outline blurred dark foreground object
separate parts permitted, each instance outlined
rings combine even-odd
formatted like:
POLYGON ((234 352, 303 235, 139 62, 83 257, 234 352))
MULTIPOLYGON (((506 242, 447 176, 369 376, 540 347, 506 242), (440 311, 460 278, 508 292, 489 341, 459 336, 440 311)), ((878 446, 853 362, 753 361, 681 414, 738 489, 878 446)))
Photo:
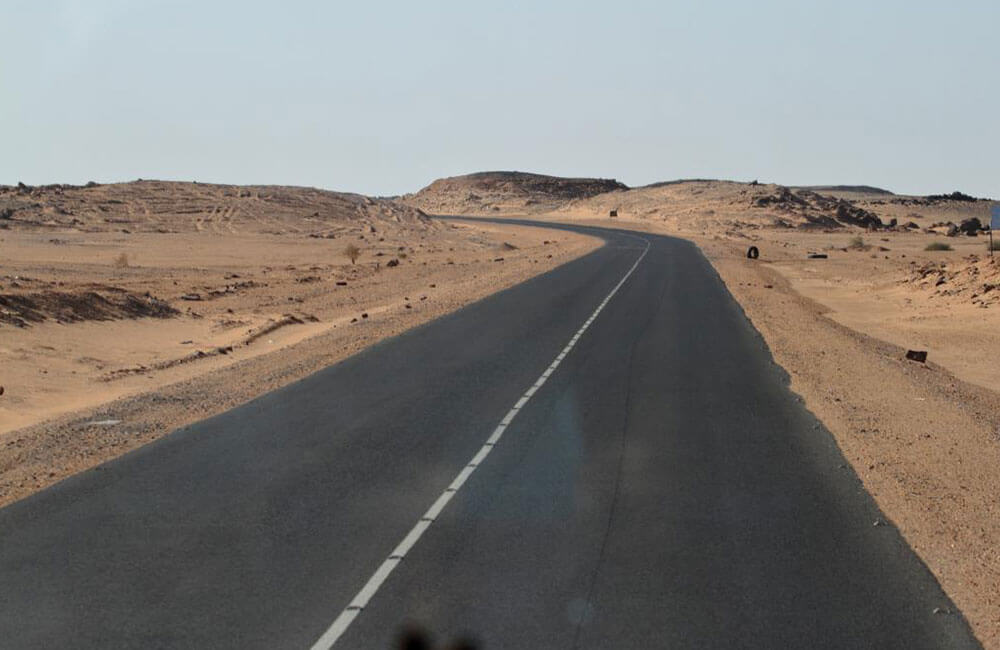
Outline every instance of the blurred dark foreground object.
POLYGON ((467 638, 460 638, 444 646, 434 646, 430 634, 418 626, 406 626, 398 636, 398 641, 395 647, 399 650, 431 650, 434 648, 439 647, 443 650, 479 650, 479 644, 474 640, 467 638))

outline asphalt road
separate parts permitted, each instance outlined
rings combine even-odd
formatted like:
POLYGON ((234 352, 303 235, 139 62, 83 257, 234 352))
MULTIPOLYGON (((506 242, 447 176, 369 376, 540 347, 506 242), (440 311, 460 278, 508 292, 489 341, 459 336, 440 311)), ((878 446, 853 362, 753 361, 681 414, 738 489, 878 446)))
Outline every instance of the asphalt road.
POLYGON ((884 519, 826 431, 788 389, 786 377, 707 261, 688 242, 602 230, 608 245, 578 260, 374 347, 350 359, 0 510, 0 648, 310 648, 338 620, 350 619, 335 648, 389 648, 405 623, 418 622, 442 640, 471 635, 486 648, 978 648, 963 618, 892 525, 872 525, 884 519), (343 613, 474 456, 481 461, 417 540, 359 610, 343 613), (476 454, 518 402, 522 405, 486 458, 476 454), (520 399, 558 359, 558 365, 526 402, 520 399))

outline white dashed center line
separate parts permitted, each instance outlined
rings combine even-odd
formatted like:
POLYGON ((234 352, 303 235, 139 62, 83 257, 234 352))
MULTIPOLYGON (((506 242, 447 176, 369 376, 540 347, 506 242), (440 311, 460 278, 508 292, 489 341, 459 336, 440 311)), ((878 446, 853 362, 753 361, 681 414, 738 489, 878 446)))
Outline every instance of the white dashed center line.
POLYGON ((565 358, 591 324, 637 268, 649 250, 649 240, 643 240, 646 245, 642 253, 628 271, 589 317, 538 379, 523 395, 508 412, 482 447, 418 521, 324 633, 312 646, 312 650, 329 650, 342 636, 397 566, 440 514, 448 503, 480 464, 485 460, 516 415, 542 386, 565 358))

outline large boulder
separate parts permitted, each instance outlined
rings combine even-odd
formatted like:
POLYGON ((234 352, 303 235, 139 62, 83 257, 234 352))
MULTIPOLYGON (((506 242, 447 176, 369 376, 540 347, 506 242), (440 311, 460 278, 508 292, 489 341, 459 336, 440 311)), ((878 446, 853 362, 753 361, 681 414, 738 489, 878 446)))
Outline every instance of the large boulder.
POLYGON ((871 212, 856 206, 844 200, 840 200, 837 205, 835 218, 840 222, 865 228, 872 229, 883 228, 883 224, 878 216, 871 212))
POLYGON ((959 231, 969 236, 976 236, 983 227, 983 225, 979 219, 975 217, 963 220, 958 227, 959 231))

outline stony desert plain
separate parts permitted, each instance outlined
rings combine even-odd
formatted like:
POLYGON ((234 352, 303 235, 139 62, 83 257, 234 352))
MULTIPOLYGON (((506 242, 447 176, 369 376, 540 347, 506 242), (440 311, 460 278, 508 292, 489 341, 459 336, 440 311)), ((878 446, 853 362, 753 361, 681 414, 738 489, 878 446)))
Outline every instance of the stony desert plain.
POLYGON ((1000 257, 990 257, 986 229, 994 202, 957 193, 907 197, 869 186, 800 187, 710 180, 671 181, 632 189, 613 180, 560 178, 512 172, 489 172, 438 180, 416 193, 388 199, 304 188, 148 181, 80 186, 0 186, 0 506, 317 370, 380 341, 600 247, 600 239, 561 231, 470 220, 438 220, 427 215, 510 217, 611 227, 687 238, 700 247, 789 376, 791 387, 827 427, 864 484, 962 610, 986 648, 1000 648, 1000 257), (926 363, 905 358, 908 350, 928 352, 926 363), (759 250, 758 260, 745 256, 751 245, 759 250))

